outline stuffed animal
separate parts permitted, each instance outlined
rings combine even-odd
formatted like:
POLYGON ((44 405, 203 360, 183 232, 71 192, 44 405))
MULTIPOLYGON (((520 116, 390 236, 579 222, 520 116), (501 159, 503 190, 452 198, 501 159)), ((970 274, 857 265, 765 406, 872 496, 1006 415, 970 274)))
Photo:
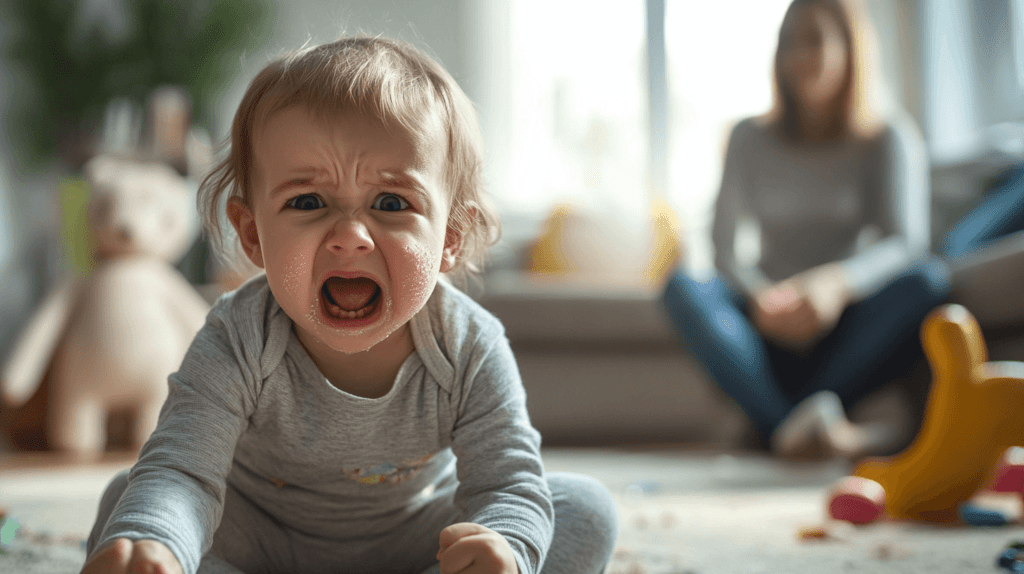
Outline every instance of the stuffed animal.
POLYGON ((209 305, 170 263, 182 257, 198 233, 198 223, 188 183, 166 164, 101 154, 84 166, 84 175, 91 188, 87 217, 97 263, 87 276, 66 278, 47 296, 16 339, 0 373, 0 390, 8 406, 19 407, 33 395, 45 375, 49 377, 45 434, 50 448, 85 457, 101 455, 106 445, 105 426, 109 412, 127 410, 132 413, 132 443, 137 449, 154 429, 167 391, 167 376, 178 368, 188 345, 205 320, 209 305))
POLYGON ((896 456, 862 461, 850 476, 841 480, 830 494, 829 513, 833 518, 858 523, 869 523, 883 517, 945 523, 957 521, 959 509, 988 484, 1001 491, 1022 491, 1020 461, 1004 460, 1008 451, 1024 444, 1024 425, 1019 414, 1024 401, 1024 362, 1011 361, 989 362, 985 343, 978 323, 963 306, 945 305, 933 311, 925 321, 922 330, 922 340, 934 377, 921 430, 911 446, 896 456))

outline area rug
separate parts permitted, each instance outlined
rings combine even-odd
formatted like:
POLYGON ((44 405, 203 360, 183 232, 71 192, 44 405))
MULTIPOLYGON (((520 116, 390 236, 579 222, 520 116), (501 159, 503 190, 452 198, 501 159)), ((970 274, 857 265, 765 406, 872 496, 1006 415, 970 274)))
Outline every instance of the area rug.
MULTIPOLYGON (((847 469, 840 463, 790 465, 753 453, 695 452, 689 449, 621 450, 581 449, 548 449, 544 454, 547 469, 592 475, 608 487, 617 503, 621 536, 606 574, 794 574, 839 572, 948 574, 997 573, 996 558, 1009 543, 1024 539, 1024 527, 942 527, 919 524, 881 523, 860 528, 825 521, 824 503, 828 486, 847 469)), ((0 574, 75 574, 86 557, 82 544, 103 485, 124 463, 115 463, 89 469, 0 469, 0 503, 19 524, 14 538, 0 541, 0 574)))

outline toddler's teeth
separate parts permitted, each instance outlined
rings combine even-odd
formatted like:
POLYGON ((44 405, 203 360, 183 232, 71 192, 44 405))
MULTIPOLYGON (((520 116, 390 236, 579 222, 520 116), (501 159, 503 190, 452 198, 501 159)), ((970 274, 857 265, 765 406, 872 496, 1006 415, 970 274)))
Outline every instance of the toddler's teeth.
POLYGON ((353 319, 365 317, 369 313, 369 308, 363 308, 358 310, 352 311, 345 310, 336 305, 327 303, 328 310, 333 315, 340 318, 353 319))

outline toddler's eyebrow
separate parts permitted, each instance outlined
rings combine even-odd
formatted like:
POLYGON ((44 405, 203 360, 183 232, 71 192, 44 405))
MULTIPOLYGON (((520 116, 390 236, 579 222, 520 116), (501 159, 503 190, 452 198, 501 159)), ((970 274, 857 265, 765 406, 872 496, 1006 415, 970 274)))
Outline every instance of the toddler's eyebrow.
POLYGON ((379 175, 383 183, 390 186, 405 188, 417 191, 423 191, 425 187, 420 180, 413 175, 404 173, 384 172, 380 172, 379 175))
POLYGON ((293 177, 274 187, 271 191, 271 197, 289 188, 297 186, 308 186, 313 184, 313 177, 293 177))

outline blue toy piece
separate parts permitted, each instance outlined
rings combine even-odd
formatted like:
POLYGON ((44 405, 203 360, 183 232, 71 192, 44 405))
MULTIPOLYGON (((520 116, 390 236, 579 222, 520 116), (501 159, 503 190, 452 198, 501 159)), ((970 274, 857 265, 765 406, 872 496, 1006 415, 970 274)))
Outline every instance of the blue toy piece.
POLYGON ((1005 526, 1008 522, 1007 517, 1001 512, 994 510, 981 508, 968 503, 964 503, 958 506, 958 514, 960 518, 964 523, 975 526, 1005 526))

